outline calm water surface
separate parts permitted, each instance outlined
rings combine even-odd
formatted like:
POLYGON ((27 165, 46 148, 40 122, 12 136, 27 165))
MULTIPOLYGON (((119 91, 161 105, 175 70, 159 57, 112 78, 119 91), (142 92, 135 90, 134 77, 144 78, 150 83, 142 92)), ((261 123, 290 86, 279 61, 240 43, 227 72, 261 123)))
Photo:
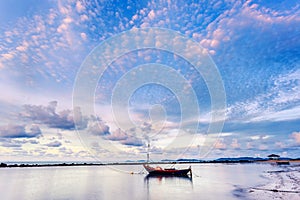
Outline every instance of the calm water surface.
MULTIPOLYGON (((139 172, 144 168, 141 166, 116 166, 116 170, 103 166, 54 167, 28 168, 4 168, 0 169, 0 193, 1 199, 76 199, 177 199, 240 199, 242 194, 238 193, 238 188, 244 188, 261 184, 268 181, 260 176, 263 171, 274 170, 274 166, 263 164, 236 164, 232 165, 218 164, 192 164, 193 175, 192 179, 176 177, 153 177, 147 178, 146 174, 130 174, 129 171, 139 172)), ((178 165, 177 168, 184 168, 189 166, 183 165, 178 165)))

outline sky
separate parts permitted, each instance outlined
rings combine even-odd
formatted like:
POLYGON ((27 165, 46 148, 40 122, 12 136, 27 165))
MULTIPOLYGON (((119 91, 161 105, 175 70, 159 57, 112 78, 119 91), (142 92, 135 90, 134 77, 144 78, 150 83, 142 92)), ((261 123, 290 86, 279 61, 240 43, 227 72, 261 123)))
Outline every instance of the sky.
POLYGON ((233 0, 171 1, 116 1, 36 0, 22 1, 0 1, 0 161, 120 161, 145 159, 149 143, 150 156, 152 160, 187 158, 210 159, 222 157, 258 156, 263 158, 274 152, 283 157, 299 158, 300 146, 300 3, 295 0, 259 0, 237 1, 233 0))

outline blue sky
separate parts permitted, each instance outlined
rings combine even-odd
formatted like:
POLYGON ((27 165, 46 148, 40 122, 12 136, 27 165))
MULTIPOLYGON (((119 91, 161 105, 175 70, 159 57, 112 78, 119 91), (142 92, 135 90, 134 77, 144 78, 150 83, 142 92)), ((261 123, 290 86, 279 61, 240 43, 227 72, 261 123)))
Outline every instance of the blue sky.
MULTIPOLYGON (((150 141, 152 158, 157 159, 186 157, 191 158, 208 158, 247 156, 259 156, 264 157, 274 152, 282 156, 299 157, 300 137, 300 2, 292 0, 272 1, 253 0, 247 1, 127 1, 78 1, 74 0, 58 1, 43 1, 39 0, 21 1, 0 1, 0 88, 2 92, 0 99, 0 160, 135 160, 145 158, 146 144, 150 141), (209 126, 215 126, 221 119, 212 118, 217 110, 213 109, 212 91, 206 80, 187 59, 175 53, 156 48, 134 50, 116 58, 98 78, 94 87, 93 112, 88 112, 82 107, 74 104, 74 92, 84 65, 91 68, 98 63, 88 63, 89 56, 101 56, 97 50, 104 44, 125 33, 131 33, 137 30, 151 27, 173 31, 200 46, 205 52, 206 57, 217 68, 226 97, 225 106, 221 111, 225 118, 222 133, 209 131, 209 126), (140 85, 133 91, 128 90, 134 86, 134 74, 138 77, 137 81, 154 79, 152 83, 140 85), (185 109, 190 111, 186 118, 182 113, 186 104, 190 105, 185 109), (114 96, 117 102, 126 103, 124 107, 114 103, 114 96), (194 97, 196 102, 188 101, 194 97)), ((116 51, 136 41, 124 40, 121 45, 116 44, 116 51)))

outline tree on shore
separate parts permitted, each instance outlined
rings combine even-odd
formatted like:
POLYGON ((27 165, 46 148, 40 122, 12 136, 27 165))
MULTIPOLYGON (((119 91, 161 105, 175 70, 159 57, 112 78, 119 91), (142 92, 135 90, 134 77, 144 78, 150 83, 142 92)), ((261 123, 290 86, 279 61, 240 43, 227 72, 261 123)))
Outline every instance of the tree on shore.
POLYGON ((280 156, 275 154, 271 154, 267 156, 270 160, 277 160, 281 157, 280 156))
POLYGON ((7 167, 7 164, 3 163, 2 164, 1 162, 0 167, 7 167))

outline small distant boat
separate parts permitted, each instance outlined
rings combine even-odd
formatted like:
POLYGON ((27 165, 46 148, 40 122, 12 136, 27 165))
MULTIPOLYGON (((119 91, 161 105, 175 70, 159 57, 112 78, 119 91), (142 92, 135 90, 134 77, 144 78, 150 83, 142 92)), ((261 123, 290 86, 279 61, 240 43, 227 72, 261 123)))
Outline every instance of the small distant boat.
POLYGON ((149 164, 149 152, 150 144, 148 144, 147 160, 147 164, 143 164, 143 165, 145 169, 149 174, 150 175, 154 175, 171 176, 183 176, 192 175, 192 171, 191 166, 188 168, 184 169, 166 168, 158 167, 160 166, 155 167, 151 167, 149 164))
POLYGON ((290 162, 288 161, 277 161, 276 164, 279 165, 290 165, 290 162))

